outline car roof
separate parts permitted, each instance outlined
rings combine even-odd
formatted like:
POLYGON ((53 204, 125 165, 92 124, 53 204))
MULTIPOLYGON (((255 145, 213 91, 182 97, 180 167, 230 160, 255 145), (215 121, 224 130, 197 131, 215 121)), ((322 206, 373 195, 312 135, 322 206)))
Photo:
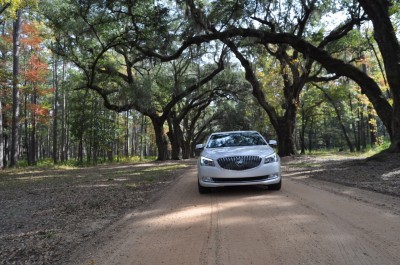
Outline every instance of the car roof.
POLYGON ((215 132, 210 135, 221 134, 225 134, 240 133, 260 133, 257 131, 252 130, 249 130, 245 131, 231 131, 215 132))

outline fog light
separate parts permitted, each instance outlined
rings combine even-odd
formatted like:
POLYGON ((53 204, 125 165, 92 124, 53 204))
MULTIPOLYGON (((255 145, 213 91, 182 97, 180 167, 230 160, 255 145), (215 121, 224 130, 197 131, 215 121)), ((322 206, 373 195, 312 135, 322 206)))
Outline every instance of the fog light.
POLYGON ((205 182, 213 182, 213 179, 210 177, 202 177, 202 181, 205 182))
POLYGON ((269 178, 272 179, 278 178, 280 176, 277 174, 272 174, 272 176, 271 174, 269 178))

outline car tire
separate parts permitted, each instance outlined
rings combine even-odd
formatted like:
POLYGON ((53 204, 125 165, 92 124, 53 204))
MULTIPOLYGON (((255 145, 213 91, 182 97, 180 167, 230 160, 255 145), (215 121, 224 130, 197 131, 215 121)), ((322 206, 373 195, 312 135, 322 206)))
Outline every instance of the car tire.
POLYGON ((205 194, 210 193, 211 189, 211 188, 201 186, 199 182, 198 183, 198 190, 200 194, 205 194))
POLYGON ((275 190, 277 191, 281 189, 282 184, 282 180, 279 181, 281 182, 274 184, 270 185, 267 187, 271 190, 275 190))

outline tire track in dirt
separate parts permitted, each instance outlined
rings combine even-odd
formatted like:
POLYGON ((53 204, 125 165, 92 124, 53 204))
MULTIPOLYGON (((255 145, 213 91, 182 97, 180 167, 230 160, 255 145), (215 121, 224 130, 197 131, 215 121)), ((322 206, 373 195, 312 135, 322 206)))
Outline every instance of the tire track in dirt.
POLYGON ((75 264, 83 264, 91 260, 98 264, 225 264, 267 264, 271 265, 286 264, 375 264, 396 265, 400 259, 400 217, 395 209, 389 209, 387 205, 398 205, 400 199, 344 187, 305 178, 284 177, 283 187, 281 191, 270 191, 262 187, 247 187, 220 189, 204 196, 197 193, 196 171, 192 169, 185 174, 156 202, 147 209, 133 214, 122 222, 117 230, 106 232, 112 234, 112 240, 85 255, 80 256, 75 264))

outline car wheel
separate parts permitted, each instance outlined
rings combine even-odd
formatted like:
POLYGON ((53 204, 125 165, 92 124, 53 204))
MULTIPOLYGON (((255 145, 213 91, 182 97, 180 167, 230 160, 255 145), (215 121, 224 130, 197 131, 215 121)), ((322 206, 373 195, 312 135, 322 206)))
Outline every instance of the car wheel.
POLYGON ((200 194, 205 194, 210 192, 211 190, 211 188, 201 186, 199 182, 198 183, 198 190, 200 194))
POLYGON ((279 190, 281 189, 282 181, 282 180, 278 183, 267 186, 270 188, 268 189, 275 190, 279 190))

